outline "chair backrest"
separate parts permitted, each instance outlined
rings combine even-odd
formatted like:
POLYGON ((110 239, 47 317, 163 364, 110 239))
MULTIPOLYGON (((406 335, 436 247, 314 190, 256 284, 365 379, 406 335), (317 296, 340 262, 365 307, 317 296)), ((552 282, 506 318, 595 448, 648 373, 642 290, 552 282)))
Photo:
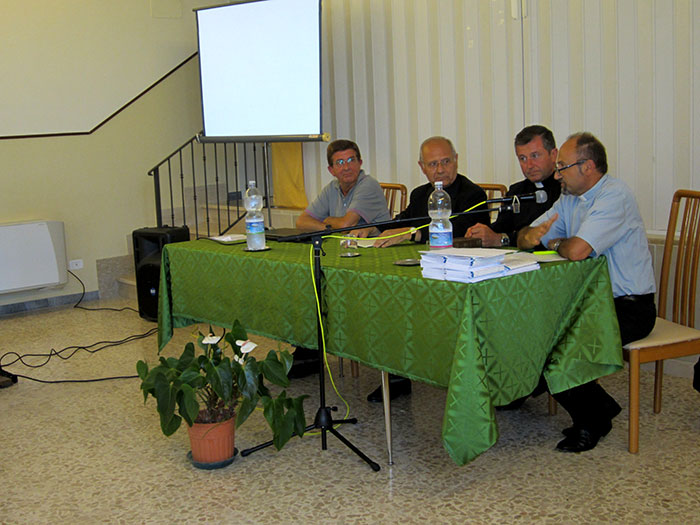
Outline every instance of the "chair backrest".
POLYGON ((507 188, 504 184, 486 183, 476 183, 486 192, 488 200, 489 199, 505 197, 507 192, 507 188))
POLYGON ((386 199, 390 214, 392 218, 406 208, 407 204, 407 189, 405 185, 396 183, 380 183, 381 189, 382 187, 386 199), (397 196, 399 197, 398 202, 397 201, 397 196))
POLYGON ((695 323, 695 306, 698 268, 698 262, 700 255, 700 191, 678 189, 674 194, 670 212, 667 232, 665 242, 658 298, 658 316, 683 325, 694 327, 695 323), (669 315, 666 314, 667 299, 670 273, 673 262, 673 298, 672 309, 669 315), (681 218, 680 231, 675 258, 672 256, 677 225, 679 216, 681 218))

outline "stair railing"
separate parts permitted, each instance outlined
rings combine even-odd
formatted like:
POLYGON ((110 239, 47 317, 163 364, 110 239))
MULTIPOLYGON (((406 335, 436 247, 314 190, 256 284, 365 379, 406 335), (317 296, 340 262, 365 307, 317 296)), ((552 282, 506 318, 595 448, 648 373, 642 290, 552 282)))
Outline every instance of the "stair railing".
POLYGON ((269 177, 269 148, 267 143, 224 142, 220 143, 202 142, 198 140, 199 135, 195 135, 147 173, 153 177, 157 226, 161 227, 166 223, 172 225, 187 225, 197 238, 224 234, 245 217, 245 211, 242 200, 248 181, 254 180, 263 193, 264 203, 268 210, 268 219, 271 223, 272 192, 269 177))

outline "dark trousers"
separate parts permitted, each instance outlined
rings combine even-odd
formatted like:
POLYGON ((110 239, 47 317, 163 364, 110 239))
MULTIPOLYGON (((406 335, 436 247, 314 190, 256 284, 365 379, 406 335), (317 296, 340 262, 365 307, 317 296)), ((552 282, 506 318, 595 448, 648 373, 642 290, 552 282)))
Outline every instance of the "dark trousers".
MULTIPOLYGON (((553 396, 571 416, 573 425, 600 433, 606 433, 609 428, 611 419, 619 412, 620 406, 597 382, 593 381, 554 395, 553 396)), ((626 296, 615 298, 616 312, 620 329, 622 345, 645 337, 652 331, 656 318, 656 307, 654 301, 654 294, 633 296, 626 296)))

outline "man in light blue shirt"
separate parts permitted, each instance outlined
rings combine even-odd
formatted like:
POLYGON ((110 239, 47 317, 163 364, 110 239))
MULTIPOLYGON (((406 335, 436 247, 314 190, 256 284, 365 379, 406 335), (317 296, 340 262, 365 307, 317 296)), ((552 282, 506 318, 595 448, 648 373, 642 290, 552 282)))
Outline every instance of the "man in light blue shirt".
MULTIPOLYGON (((518 233, 518 246, 523 249, 533 248, 541 242, 564 257, 574 261, 605 255, 607 259, 618 321, 623 345, 647 336, 653 328, 657 316, 654 302, 655 282, 645 229, 633 194, 623 182, 607 175, 607 159, 604 146, 591 133, 578 133, 569 137, 559 151, 555 176, 562 184, 562 194, 552 208, 518 233)), ((554 395, 572 417, 573 427, 563 430, 566 438, 557 445, 557 449, 567 452, 580 452, 594 448, 599 440, 611 430, 613 418, 621 411, 619 405, 594 381, 554 395)))

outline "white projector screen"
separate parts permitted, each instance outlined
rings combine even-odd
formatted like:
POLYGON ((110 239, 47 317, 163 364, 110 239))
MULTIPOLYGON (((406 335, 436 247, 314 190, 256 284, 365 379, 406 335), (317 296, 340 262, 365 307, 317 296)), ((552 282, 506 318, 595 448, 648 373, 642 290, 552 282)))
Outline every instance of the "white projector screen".
POLYGON ((196 10, 197 18, 204 141, 250 141, 321 140, 321 26, 320 0, 254 0, 247 2, 196 10))

